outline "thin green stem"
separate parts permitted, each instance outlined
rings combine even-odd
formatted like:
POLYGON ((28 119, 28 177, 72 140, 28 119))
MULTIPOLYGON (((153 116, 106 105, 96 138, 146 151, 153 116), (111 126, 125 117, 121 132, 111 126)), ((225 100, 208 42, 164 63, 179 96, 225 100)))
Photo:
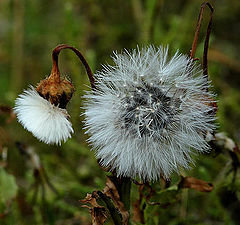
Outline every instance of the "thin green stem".
POLYGON ((121 181, 122 181, 120 186, 119 188, 120 200, 123 202, 125 209, 129 211, 130 209, 130 200, 131 186, 131 182, 130 178, 122 178, 121 181))

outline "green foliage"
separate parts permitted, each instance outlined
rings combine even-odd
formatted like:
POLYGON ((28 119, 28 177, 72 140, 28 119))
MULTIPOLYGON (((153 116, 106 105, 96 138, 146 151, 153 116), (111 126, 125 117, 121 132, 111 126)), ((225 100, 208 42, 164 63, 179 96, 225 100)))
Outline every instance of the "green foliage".
POLYGON ((17 193, 18 187, 16 183, 15 178, 14 176, 9 174, 2 168, 0 168, 0 212, 3 213, 3 212, 14 198, 15 198, 17 193))
MULTIPOLYGON (((0 105, 14 106, 14 98, 31 84, 35 85, 49 74, 51 69, 51 51, 58 44, 65 43, 77 47, 87 59, 93 71, 99 70, 104 62, 112 63, 110 56, 114 50, 120 51, 125 48, 129 49, 148 44, 161 45, 168 45, 173 52, 179 48, 180 52, 188 53, 191 47, 200 6, 202 1, 173 0, 168 1, 160 0, 118 0, 114 1, 106 0, 24 0, 18 1, 0 0, 0 105)), ((98 165, 86 141, 87 137, 83 132, 82 104, 82 97, 89 85, 85 72, 76 57, 65 49, 60 56, 60 69, 63 75, 68 75, 73 81, 76 91, 68 107, 75 132, 72 139, 61 146, 48 146, 38 141, 14 119, 9 120, 11 116, 0 111, 0 165, 5 165, 0 170, 0 224, 6 225, 19 224, 24 225, 33 224, 37 225, 44 224, 66 225, 89 224, 90 219, 88 209, 80 208, 79 200, 95 190, 101 190, 105 187, 106 174, 98 165), (38 171, 32 160, 17 147, 16 142, 24 144, 24 149, 31 147, 39 159, 46 174, 42 176, 42 170, 38 171)), ((201 193, 195 190, 177 190, 179 175, 172 177, 172 186, 164 190, 163 182, 152 184, 156 193, 148 201, 162 203, 153 205, 144 200, 140 203, 144 212, 146 225, 167 224, 172 225, 205 224, 239 224, 240 186, 238 172, 234 173, 231 155, 228 151, 219 152, 215 149, 211 154, 199 156, 195 168, 186 174, 213 183, 215 187, 211 193, 201 193)), ((239 57, 240 47, 239 42, 240 30, 239 26, 240 2, 236 0, 210 0, 215 10, 212 36, 210 40, 209 61, 209 73, 219 102, 218 118, 219 130, 224 130, 238 143, 240 138, 240 76, 239 57)), ((196 57, 202 58, 204 38, 209 12, 205 11, 196 57)), ((139 198, 138 188, 132 184, 132 203, 139 198)), ((112 224, 109 219, 106 224, 112 224)))
POLYGON ((161 190, 155 193, 151 199, 151 203, 152 201, 155 202, 160 202, 162 206, 163 205, 171 204, 177 201, 178 200, 179 190, 178 192, 178 187, 173 185, 173 186, 170 187, 166 189, 161 190))

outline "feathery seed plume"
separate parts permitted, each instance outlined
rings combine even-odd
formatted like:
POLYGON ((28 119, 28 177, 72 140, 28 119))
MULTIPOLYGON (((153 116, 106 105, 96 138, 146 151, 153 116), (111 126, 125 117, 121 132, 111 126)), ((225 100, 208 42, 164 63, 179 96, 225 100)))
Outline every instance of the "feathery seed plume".
POLYGON ((66 105, 70 100, 74 92, 74 87, 71 82, 66 79, 61 77, 58 65, 58 58, 59 54, 62 49, 70 49, 76 54, 83 64, 87 72, 92 87, 94 87, 94 79, 90 68, 87 62, 81 53, 74 47, 63 44, 56 47, 53 51, 52 55, 53 65, 51 75, 39 83, 36 89, 31 86, 29 89, 25 90, 23 94, 19 95, 15 102, 15 106, 14 110, 20 123, 38 139, 48 144, 61 144, 61 142, 66 140, 71 137, 71 133, 73 133, 72 125, 69 120, 69 116, 66 109, 66 105))
POLYGON ((23 94, 19 95, 19 96, 16 100, 16 105, 14 109, 18 119, 21 124, 37 138, 47 144, 61 144, 61 141, 65 141, 71 137, 71 133, 73 133, 72 125, 70 121, 68 120, 69 116, 67 110, 54 105, 44 98, 40 96, 34 87, 30 87, 29 89, 25 90, 23 94))
POLYGON ((156 180, 163 176, 167 178, 175 171, 179 173, 182 169, 188 169, 193 162, 192 155, 209 151, 209 146, 205 138, 206 132, 212 132, 215 127, 213 123, 215 116, 214 95, 208 91, 210 84, 197 62, 188 57, 177 52, 173 57, 169 57, 168 48, 150 46, 145 48, 129 52, 125 50, 122 54, 114 53, 113 59, 115 66, 107 65, 99 72, 95 74, 96 82, 96 88, 86 94, 85 112, 86 132, 90 135, 89 140, 96 152, 96 156, 100 161, 101 165, 115 171, 118 176, 125 176, 133 178, 138 177, 143 180, 152 181, 156 180))

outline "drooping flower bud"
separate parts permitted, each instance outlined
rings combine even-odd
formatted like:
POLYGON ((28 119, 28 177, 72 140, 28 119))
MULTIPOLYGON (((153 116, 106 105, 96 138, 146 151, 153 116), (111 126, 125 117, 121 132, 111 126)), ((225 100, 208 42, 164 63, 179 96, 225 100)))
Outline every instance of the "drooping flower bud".
POLYGON ((16 99, 14 110, 20 123, 38 139, 48 144, 61 144, 61 142, 66 140, 71 137, 71 133, 73 133, 72 125, 69 120, 69 116, 66 107, 67 104, 70 100, 75 90, 73 84, 66 78, 60 76, 60 72, 58 66, 58 55, 62 49, 71 49, 79 58, 85 67, 89 77, 92 86, 94 86, 94 79, 92 75, 91 70, 82 54, 75 48, 67 45, 59 45, 54 49, 52 54, 53 66, 50 76, 40 82, 36 89, 32 86, 28 89, 16 99))
POLYGON ((57 63, 54 60, 52 71, 50 76, 39 83, 36 89, 37 91, 42 97, 51 102, 51 104, 52 104, 61 108, 66 108, 67 103, 69 102, 75 90, 73 84, 65 78, 61 78, 57 63))

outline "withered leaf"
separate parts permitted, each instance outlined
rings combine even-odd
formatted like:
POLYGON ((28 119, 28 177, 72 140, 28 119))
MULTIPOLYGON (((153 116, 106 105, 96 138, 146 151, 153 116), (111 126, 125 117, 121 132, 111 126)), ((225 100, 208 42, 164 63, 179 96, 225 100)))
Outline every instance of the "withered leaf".
POLYGON ((107 218, 107 213, 106 209, 102 206, 101 206, 97 203, 96 196, 98 195, 94 194, 87 194, 87 196, 82 200, 79 201, 84 204, 90 204, 88 205, 81 205, 81 207, 88 208, 91 216, 92 221, 92 225, 103 225, 107 218))
POLYGON ((129 216, 129 212, 124 208, 124 204, 123 203, 120 199, 120 196, 118 192, 117 188, 114 183, 111 179, 110 177, 107 177, 106 185, 104 189, 103 188, 103 193, 108 197, 112 199, 114 205, 119 211, 122 217, 122 223, 125 225, 129 224, 128 223, 129 216))
POLYGON ((213 184, 198 179, 193 177, 182 177, 182 179, 179 185, 180 188, 189 188, 197 190, 203 192, 211 192, 213 189, 213 184))

